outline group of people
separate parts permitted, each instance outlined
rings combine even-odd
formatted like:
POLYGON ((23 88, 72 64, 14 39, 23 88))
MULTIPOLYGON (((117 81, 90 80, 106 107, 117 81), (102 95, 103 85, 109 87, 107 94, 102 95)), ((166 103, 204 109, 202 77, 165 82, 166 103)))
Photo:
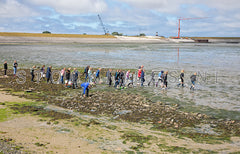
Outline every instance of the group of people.
MULTIPOLYGON (((60 82, 61 84, 65 84, 66 87, 72 87, 73 89, 77 89, 78 87, 78 78, 80 75, 79 71, 78 71, 75 67, 71 73, 71 68, 65 69, 67 68, 62 68, 60 72, 60 82), (65 81, 64 79, 65 76, 65 81)), ((91 73, 92 68, 89 66, 87 66, 84 72, 85 75, 87 71, 88 72, 85 79, 85 83, 83 83, 80 85, 83 89, 83 97, 87 96, 88 98, 89 94, 89 90, 92 86, 92 71, 91 73)), ((44 64, 40 70, 40 74, 41 74, 40 80, 45 78, 46 76, 47 80, 47 83, 52 83, 52 66, 47 67, 46 75, 45 72, 45 66, 44 64)), ((99 68, 96 74, 95 82, 99 77, 101 68, 99 68)), ((32 80, 34 77, 34 73, 31 72, 32 76, 32 80)), ((35 67, 36 66, 33 66, 33 70, 35 67)))
MULTIPOLYGON (((125 75, 125 71, 119 70, 117 70, 114 74, 115 83, 114 86, 115 88, 120 87, 120 89, 123 88, 128 87, 132 85, 133 87, 133 81, 135 72, 130 72, 132 71, 128 70, 125 75)), ((168 71, 160 71, 158 74, 158 79, 155 83, 155 73, 156 72, 152 71, 151 76, 151 78, 147 85, 150 86, 152 82, 153 86, 159 87, 158 86, 160 81, 160 85, 162 89, 166 89, 168 86, 168 79, 167 81, 168 75, 168 71)), ((137 72, 137 84, 142 86, 141 87, 145 86, 144 85, 145 79, 145 72, 143 64, 142 66, 139 66, 139 68, 137 72)), ((180 83, 176 86, 180 86, 184 87, 184 70, 181 70, 181 72, 179 77, 179 81, 180 83)), ((112 82, 112 69, 109 69, 106 76, 107 76, 107 81, 109 86, 111 86, 112 82)), ((197 73, 194 73, 190 78, 192 84, 190 88, 192 90, 194 90, 196 79, 197 73)))
MULTIPOLYGON (((112 79, 113 77, 115 81, 114 86, 115 88, 119 87, 121 88, 119 89, 128 87, 133 86, 134 77, 135 73, 134 70, 132 73, 129 69, 125 74, 125 71, 121 70, 117 70, 114 74, 114 78, 112 74, 112 69, 109 69, 106 74, 107 80, 109 87, 112 85, 112 79)), ((66 87, 71 87, 77 89, 78 87, 78 77, 81 75, 75 67, 71 73, 71 68, 65 69, 67 68, 63 68, 60 72, 60 83, 66 85, 66 87), (65 81, 64 79, 65 76, 65 81)), ((100 76, 101 68, 99 68, 96 72, 92 73, 92 68, 88 65, 84 70, 83 76, 84 74, 85 76, 85 82, 80 85, 83 89, 83 95, 88 97, 89 89, 92 85, 92 83, 97 83, 98 80, 100 83, 100 76)), ((156 83, 155 80, 155 73, 156 72, 152 71, 151 76, 151 78, 147 85, 150 86, 152 82, 153 86, 159 87, 158 86, 160 81, 161 88, 167 88, 168 86, 167 75, 168 77, 168 71, 160 71, 158 74, 158 79, 156 83)), ((40 81, 45 79, 48 83, 52 83, 52 66, 48 66, 46 70, 44 64, 40 69, 40 81)), ((137 72, 137 84, 141 85, 142 88, 144 86, 145 78, 145 74, 144 65, 140 66, 137 72)), ((184 70, 181 70, 181 72, 179 78, 179 82, 181 82, 177 85, 180 86, 184 87, 184 70)), ((196 79, 197 73, 195 73, 190 77, 192 83, 191 88, 189 89, 194 90, 196 79)), ((35 64, 30 70, 31 77, 31 81, 34 82, 36 65, 35 67, 35 64)), ((15 60, 13 64, 13 75, 16 76, 18 64, 16 60, 15 60)), ((8 65, 6 60, 4 63, 4 75, 7 76, 8 65)))

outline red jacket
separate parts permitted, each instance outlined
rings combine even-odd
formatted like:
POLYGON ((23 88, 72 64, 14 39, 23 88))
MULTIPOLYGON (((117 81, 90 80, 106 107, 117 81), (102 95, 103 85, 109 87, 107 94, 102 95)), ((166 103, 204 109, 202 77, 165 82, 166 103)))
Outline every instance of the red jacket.
POLYGON ((139 69, 138 72, 138 78, 142 77, 141 76, 141 69, 139 69))

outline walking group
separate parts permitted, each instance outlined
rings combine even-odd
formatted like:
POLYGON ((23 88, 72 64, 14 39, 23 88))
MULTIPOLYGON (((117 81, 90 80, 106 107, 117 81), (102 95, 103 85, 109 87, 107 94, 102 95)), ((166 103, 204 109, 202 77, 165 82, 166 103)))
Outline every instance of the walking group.
MULTIPOLYGON (((134 79, 135 73, 136 72, 128 70, 125 74, 125 71, 120 69, 118 70, 113 74, 112 69, 109 69, 106 74, 107 79, 107 83, 111 88, 112 84, 112 79, 114 79, 114 87, 116 88, 125 89, 128 87, 133 87, 134 85, 134 79)), ((83 97, 88 96, 89 90, 92 86, 93 85, 97 83, 101 83, 100 80, 100 76, 101 68, 97 69, 97 71, 93 72, 92 68, 88 65, 84 70, 83 74, 84 76, 85 82, 80 85, 83 89, 83 97)), ((77 89, 78 87, 78 79, 80 75, 79 71, 78 71, 75 67, 71 73, 71 68, 65 69, 67 68, 62 68, 60 72, 60 81, 57 83, 63 84, 67 87, 74 88, 72 89, 77 89)), ((168 86, 168 80, 167 82, 168 75, 168 71, 160 71, 158 74, 158 78, 156 82, 155 81, 155 73, 156 72, 152 71, 151 76, 151 78, 147 85, 150 86, 152 82, 152 85, 157 87, 160 85, 162 89, 166 89, 168 86)), ((40 67, 40 77, 39 81, 45 80, 48 83, 53 83, 53 77, 52 66, 50 66, 45 69, 45 65, 42 65, 41 69, 40 67)), ((138 67, 137 74, 137 85, 143 87, 145 82, 145 72, 144 67, 143 65, 138 67)), ((197 73, 195 73, 190 77, 192 84, 190 88, 190 89, 194 91, 196 79, 197 73)), ((181 82, 177 85, 180 86, 184 87, 184 70, 181 70, 181 72, 179 78, 179 82, 181 82)), ((31 77, 31 81, 34 82, 36 65, 35 67, 35 64, 30 70, 31 77)), ((17 72, 18 64, 16 60, 15 60, 13 64, 13 76, 15 77, 17 72)), ((4 76, 8 77, 7 76, 7 74, 8 66, 7 61, 5 61, 4 64, 4 76)))

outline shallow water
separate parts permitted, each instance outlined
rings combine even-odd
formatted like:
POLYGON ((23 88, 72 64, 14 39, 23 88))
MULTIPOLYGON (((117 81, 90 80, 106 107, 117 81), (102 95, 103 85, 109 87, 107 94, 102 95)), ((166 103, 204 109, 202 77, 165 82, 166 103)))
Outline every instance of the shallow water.
MULTIPOLYGON (((39 66, 43 64, 50 65, 54 67, 85 67, 87 64, 93 67, 112 68, 129 68, 136 69, 141 65, 143 65, 149 75, 152 69, 156 72, 156 81, 158 72, 162 70, 168 70, 169 72, 168 80, 169 84, 169 89, 166 91, 160 90, 160 88, 149 88, 156 96, 169 97, 181 101, 183 106, 196 106, 199 108, 209 107, 215 109, 222 109, 226 110, 237 111, 238 118, 240 113, 240 75, 239 71, 240 65, 240 44, 26 44, 14 45, 2 44, 0 47, 0 61, 3 63, 6 59, 11 66, 14 59, 17 59, 20 67, 30 67, 36 64, 39 66), (193 92, 189 90, 190 82, 189 78, 194 72, 198 72, 198 78, 196 91, 193 92), (181 69, 185 69, 185 76, 186 88, 179 88, 176 86, 178 82, 178 78, 181 69)), ((150 79, 147 75, 146 83, 150 79)))

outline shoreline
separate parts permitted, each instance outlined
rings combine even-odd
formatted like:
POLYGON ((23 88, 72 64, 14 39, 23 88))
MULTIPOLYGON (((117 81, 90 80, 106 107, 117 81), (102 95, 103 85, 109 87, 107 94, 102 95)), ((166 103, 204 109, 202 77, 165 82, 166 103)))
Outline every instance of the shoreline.
POLYGON ((236 44, 240 43, 240 37, 183 37, 179 39, 161 37, 157 36, 144 36, 140 37, 134 36, 123 36, 101 35, 94 35, 72 34, 57 34, 25 33, 10 33, 0 32, 0 44, 7 44, 28 43, 73 43, 88 44, 107 43, 111 44, 132 43, 140 44, 145 43, 154 44, 181 43, 225 43, 236 44))

